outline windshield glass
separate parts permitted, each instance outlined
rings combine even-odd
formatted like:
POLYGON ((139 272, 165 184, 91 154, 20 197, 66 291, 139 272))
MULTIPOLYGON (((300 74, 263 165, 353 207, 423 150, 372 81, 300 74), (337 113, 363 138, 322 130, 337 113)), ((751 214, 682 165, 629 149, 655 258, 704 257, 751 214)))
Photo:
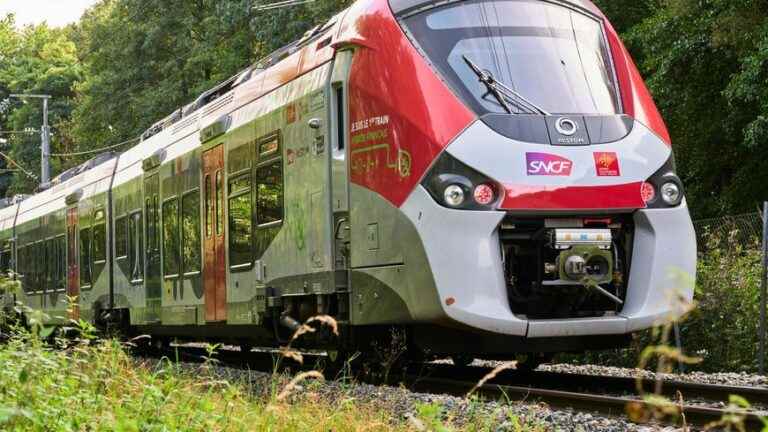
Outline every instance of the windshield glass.
MULTIPOLYGON (((618 114, 619 105, 613 69, 600 22, 591 17, 561 5, 535 0, 468 0, 432 9, 405 19, 405 25, 431 61, 459 94, 478 114, 507 112, 467 63, 465 56, 499 81, 546 111, 557 114, 618 114)), ((525 113, 524 109, 512 112, 525 113)))

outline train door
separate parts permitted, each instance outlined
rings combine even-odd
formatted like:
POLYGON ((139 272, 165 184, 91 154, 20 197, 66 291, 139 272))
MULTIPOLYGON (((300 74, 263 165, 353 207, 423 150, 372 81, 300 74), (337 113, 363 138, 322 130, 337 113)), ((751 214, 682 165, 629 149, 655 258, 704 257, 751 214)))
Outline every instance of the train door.
POLYGON ((204 280, 205 314, 206 322, 222 322, 227 320, 226 273, 225 251, 224 206, 224 146, 220 145, 207 151, 203 154, 204 226, 204 280))
POLYGON ((145 240, 145 279, 146 301, 146 320, 156 322, 160 320, 162 287, 161 274, 159 210, 159 175, 155 173, 145 177, 144 183, 145 240))
MULTIPOLYGON (((331 183, 332 205, 334 220, 334 266, 337 271, 347 270, 349 266, 349 243, 350 239, 349 218, 349 181, 347 133, 348 129, 347 84, 352 61, 353 52, 349 50, 338 52, 335 58, 328 91, 328 98, 331 102, 328 107, 328 114, 332 127, 329 131, 331 138, 331 183)), ((336 286, 344 286, 344 281, 337 280, 336 286)))
POLYGON ((71 319, 79 319, 79 306, 80 287, 78 257, 79 259, 78 238, 78 207, 72 207, 67 210, 66 224, 67 226, 67 297, 76 299, 69 314, 71 319))

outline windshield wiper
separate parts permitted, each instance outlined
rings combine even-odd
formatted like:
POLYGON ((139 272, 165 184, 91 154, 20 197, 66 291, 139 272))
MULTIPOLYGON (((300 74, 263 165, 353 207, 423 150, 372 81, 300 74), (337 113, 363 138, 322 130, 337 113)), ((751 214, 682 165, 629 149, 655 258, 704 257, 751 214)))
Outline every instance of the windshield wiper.
POLYGON ((523 96, 519 93, 500 82, 487 70, 483 70, 465 55, 463 55, 464 60, 478 77, 480 82, 486 85, 490 94, 494 96, 502 107, 510 114, 515 114, 510 107, 510 103, 514 105, 521 110, 530 114, 550 115, 550 114, 523 96))

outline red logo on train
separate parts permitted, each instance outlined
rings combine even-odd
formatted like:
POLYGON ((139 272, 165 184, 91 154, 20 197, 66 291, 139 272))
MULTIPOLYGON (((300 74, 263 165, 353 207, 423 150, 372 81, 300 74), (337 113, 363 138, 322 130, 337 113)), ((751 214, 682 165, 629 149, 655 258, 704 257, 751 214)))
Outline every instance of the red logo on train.
POLYGON ((621 176, 618 155, 614 152, 595 152, 594 156, 596 167, 597 175, 603 177, 616 177, 621 176))

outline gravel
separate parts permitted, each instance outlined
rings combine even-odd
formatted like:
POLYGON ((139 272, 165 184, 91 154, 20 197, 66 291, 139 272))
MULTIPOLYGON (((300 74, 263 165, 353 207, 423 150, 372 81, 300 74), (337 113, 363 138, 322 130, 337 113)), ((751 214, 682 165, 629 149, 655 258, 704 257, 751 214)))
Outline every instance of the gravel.
MULTIPOLYGON (((660 374, 664 380, 670 380, 706 384, 739 386, 768 388, 768 377, 743 373, 713 373, 692 372, 684 374, 660 374)), ((657 375, 653 372, 637 369, 587 365, 557 364, 540 366, 537 370, 563 373, 567 373, 587 375, 629 377, 637 377, 639 373, 645 378, 652 379, 656 379, 657 375)))
MULTIPOLYGON (((490 426, 489 430, 496 432, 519 431, 521 425, 538 425, 536 430, 549 431, 608 432, 629 431, 633 432, 672 431, 677 429, 634 424, 622 419, 570 410, 552 409, 544 404, 517 402, 505 403, 470 400, 453 396, 413 392, 401 387, 386 387, 359 383, 349 384, 338 381, 317 382, 313 381, 302 384, 294 393, 299 397, 321 398, 335 404, 355 402, 373 405, 391 414, 393 422, 399 420, 409 423, 415 431, 429 431, 427 420, 420 417, 420 408, 432 404, 439 406, 443 421, 457 428, 481 421, 490 426)), ((202 366, 198 363, 180 362, 179 367, 194 376, 212 376, 216 379, 246 383, 257 396, 268 396, 274 387, 275 376, 267 373, 230 367, 215 363, 202 366)), ((277 389, 282 388, 292 377, 279 375, 277 389)), ((154 361, 147 361, 146 365, 151 366, 154 361)))

